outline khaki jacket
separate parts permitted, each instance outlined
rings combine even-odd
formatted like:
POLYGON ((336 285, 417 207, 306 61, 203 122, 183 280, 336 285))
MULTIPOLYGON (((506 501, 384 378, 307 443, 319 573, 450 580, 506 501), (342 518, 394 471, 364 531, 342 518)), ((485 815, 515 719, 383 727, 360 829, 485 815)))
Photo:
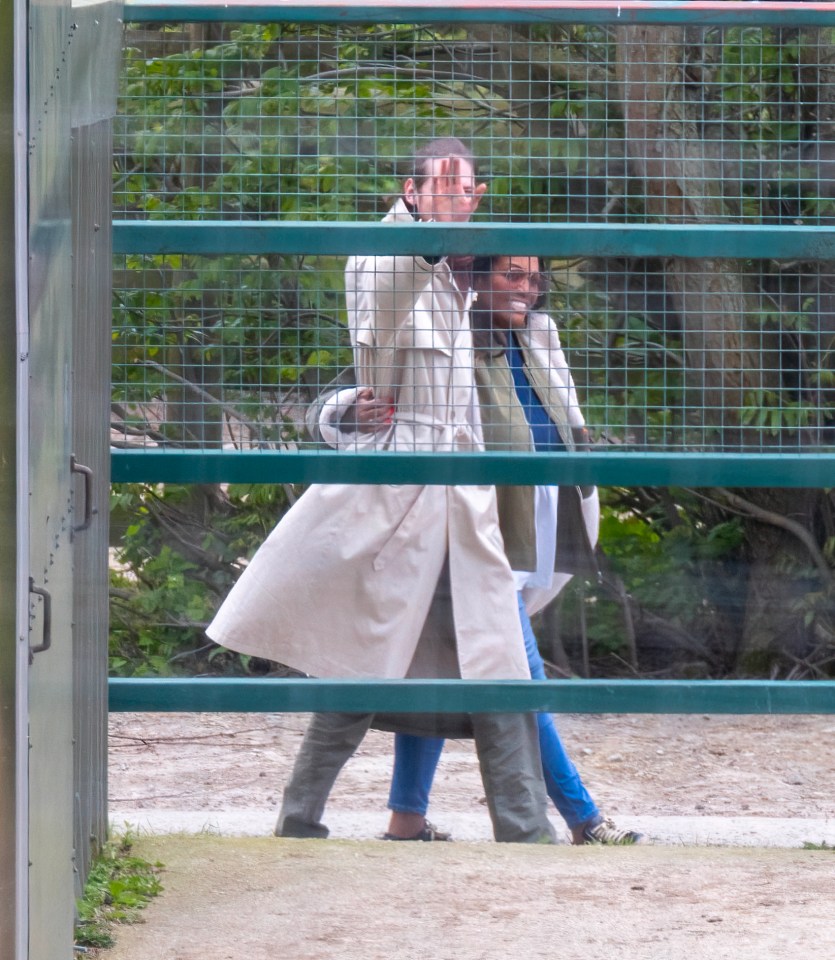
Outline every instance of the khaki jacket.
MULTIPOLYGON (((395 678, 407 676, 441 571, 448 561, 459 675, 464 679, 527 678, 529 674, 515 603, 515 587, 500 533, 494 488, 487 486, 316 485, 308 489, 263 543, 222 605, 207 632, 216 642, 240 652, 276 660, 314 676, 395 678)), ((373 445, 392 450, 478 450, 484 448, 473 374, 473 350, 468 318, 469 298, 459 290, 445 261, 433 265, 419 257, 357 257, 350 258, 346 267, 346 302, 359 379, 396 404, 395 417, 385 436, 375 435, 373 445)), ((414 221, 401 201, 385 219, 414 221)))
MULTIPOLYGON (((556 324, 550 316, 541 312, 531 312, 525 327, 516 333, 529 381, 557 430, 567 450, 576 450, 585 425, 571 374, 560 341, 556 324)), ((599 501, 596 487, 583 493, 579 487, 558 485, 557 553, 554 580, 549 588, 524 588, 523 595, 529 615, 533 615, 557 595, 574 574, 597 574, 597 567, 593 555, 599 529, 599 501)), ((517 398, 503 345, 480 344, 476 357, 476 374, 487 450, 533 449, 527 420, 517 398)), ((498 488, 499 513, 506 550, 513 570, 532 570, 535 565, 534 487, 504 486, 498 488)))

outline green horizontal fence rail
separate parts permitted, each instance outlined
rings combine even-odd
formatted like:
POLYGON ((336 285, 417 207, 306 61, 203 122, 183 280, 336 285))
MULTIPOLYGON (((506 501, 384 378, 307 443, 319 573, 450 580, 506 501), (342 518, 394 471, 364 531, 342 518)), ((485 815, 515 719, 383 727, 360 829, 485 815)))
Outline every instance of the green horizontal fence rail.
POLYGON ((496 453, 464 454, 358 453, 326 451, 264 451, 114 450, 111 454, 111 478, 113 482, 232 483, 414 483, 430 485, 449 485, 458 483, 523 484, 581 484, 647 486, 829 487, 835 483, 835 454, 743 454, 689 453, 685 454, 623 453, 496 453))
MULTIPOLYGON (((348 680, 201 678, 197 679, 110 679, 111 711, 168 711, 304 712, 314 710, 417 712, 541 711, 595 713, 835 714, 835 682, 586 680, 564 681, 352 681, 348 680)), ((396 226, 311 222, 152 222, 131 220, 114 222, 114 251, 119 254, 301 254, 345 255, 357 251, 360 233, 367 253, 494 253, 563 256, 709 257, 835 260, 835 228, 810 225, 662 224, 591 223, 426 225, 419 233, 396 226)), ((654 453, 613 451, 576 454, 391 455, 265 450, 253 451, 113 450, 113 482, 254 482, 577 483, 703 486, 831 486, 835 477, 835 453, 823 449, 812 453, 654 453)), ((672 24, 798 28, 835 25, 835 3, 703 3, 693 0, 598 2, 594 0, 540 0, 510 5, 504 0, 472 0, 444 6, 428 0, 393 5, 383 2, 305 3, 127 0, 124 20, 137 23, 232 22, 444 24, 672 24)))
POLYGON ((771 229, 758 225, 727 224, 711 225, 588 223, 521 224, 517 223, 423 224, 418 235, 410 225, 396 224, 341 223, 301 221, 249 222, 211 220, 192 222, 170 221, 115 221, 113 227, 114 254, 284 254, 351 255, 361 246, 365 254, 442 256, 448 254, 489 255, 493 254, 556 257, 672 257, 759 258, 820 260, 835 259, 835 227, 787 226, 771 229))
POLYGON ((120 712, 298 712, 317 711, 409 713, 428 712, 503 712, 540 711, 581 713, 716 714, 835 714, 835 681, 666 681, 626 680, 540 681, 489 681, 416 680, 380 681, 283 679, 204 678, 200 679, 111 679, 109 684, 110 710, 120 712))
MULTIPOLYGON (((324 2, 309 0, 303 3, 247 2, 231 4, 222 0, 188 0, 125 0, 125 20, 135 22, 303 22, 362 23, 374 22, 401 23, 550 23, 613 24, 612 3, 599 0, 546 0, 511 4, 503 0, 472 0, 454 5, 437 4, 437 0, 419 0, 391 5, 384 2, 324 2)), ((719 5, 691 0, 622 0, 616 7, 616 24, 645 24, 684 23, 696 25, 769 26, 781 25, 804 26, 831 24, 831 4, 806 2, 780 3, 723 2, 719 5)))

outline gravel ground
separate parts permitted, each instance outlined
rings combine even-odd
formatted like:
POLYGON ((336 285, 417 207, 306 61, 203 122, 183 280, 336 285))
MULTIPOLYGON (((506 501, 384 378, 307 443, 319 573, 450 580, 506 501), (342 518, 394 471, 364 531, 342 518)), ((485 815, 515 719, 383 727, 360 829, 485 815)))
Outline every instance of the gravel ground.
MULTIPOLYGON (((748 716, 564 715, 557 719, 564 741, 601 809, 620 824, 636 826, 658 842, 716 843, 799 846, 805 841, 835 843, 835 716, 748 716)), ((308 718, 299 714, 114 714, 111 718, 110 753, 110 819, 118 829, 124 822, 149 832, 208 830, 225 835, 268 836, 275 821, 283 786, 308 718)), ((325 816, 335 838, 370 839, 385 830, 387 790, 391 767, 392 736, 371 731, 338 780, 325 816)), ((461 840, 488 840, 491 835, 474 749, 469 741, 447 743, 432 795, 431 819, 461 840)))
POLYGON ((307 841, 205 837, 197 838, 145 838, 137 843, 137 853, 166 864, 162 879, 166 890, 145 911, 145 924, 120 928, 116 947, 106 953, 106 960, 453 960, 681 960, 830 960, 835 954, 835 855, 832 851, 776 850, 657 846, 624 848, 560 847, 490 843, 396 844, 373 841, 307 841))
POLYGON ((163 864, 164 893, 146 909, 143 924, 119 928, 116 948, 102 953, 104 960, 504 960, 509 957, 581 960, 833 960, 835 952, 835 754, 833 717, 559 716, 563 739, 602 809, 622 824, 640 827, 650 842, 631 848, 511 845, 490 843, 490 827, 471 743, 449 742, 437 777, 431 817, 457 837, 453 844, 393 844, 371 839, 384 830, 392 737, 372 731, 340 777, 325 815, 335 838, 327 842, 279 840, 270 837, 283 786, 307 719, 301 715, 207 714, 116 714, 111 717, 110 756, 111 821, 117 831, 127 824, 138 835, 135 852, 163 864), (823 849, 800 849, 804 843, 827 844, 823 849))

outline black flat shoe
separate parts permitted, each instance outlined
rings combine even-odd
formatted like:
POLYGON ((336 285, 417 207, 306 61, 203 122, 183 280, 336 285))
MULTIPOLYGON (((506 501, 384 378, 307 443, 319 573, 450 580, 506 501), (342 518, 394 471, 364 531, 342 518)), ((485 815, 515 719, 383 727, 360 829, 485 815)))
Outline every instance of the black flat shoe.
POLYGON ((387 832, 383 834, 381 839, 393 841, 420 841, 424 842, 437 841, 442 841, 451 842, 452 838, 450 833, 443 832, 426 820, 423 827, 419 833, 410 837, 400 837, 387 832))

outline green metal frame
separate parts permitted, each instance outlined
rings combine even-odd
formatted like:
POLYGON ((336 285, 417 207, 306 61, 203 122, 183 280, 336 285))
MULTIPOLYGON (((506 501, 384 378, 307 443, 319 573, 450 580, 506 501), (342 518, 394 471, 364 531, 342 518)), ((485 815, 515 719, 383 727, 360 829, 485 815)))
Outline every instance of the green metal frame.
MULTIPOLYGON (((196 711, 293 712, 315 710, 414 712, 540 711, 636 713, 835 713, 835 682, 701 681, 361 681, 214 678, 181 680, 110 680, 111 711, 196 711)), ((737 454, 664 454, 611 452, 582 454, 381 455, 322 452, 117 451, 112 456, 112 479, 117 482, 258 482, 573 483, 709 486, 830 486, 835 475, 835 453, 737 454)), ((554 256, 577 255, 835 259, 835 229, 807 226, 563 224, 502 224, 428 225, 420 231, 420 250, 415 249, 416 234, 399 226, 333 223, 131 222, 114 223, 115 253, 284 253, 347 254, 356 251, 359 230, 367 253, 511 253, 554 256)), ((125 19, 132 22, 168 22, 493 23, 672 24, 806 27, 835 25, 835 3, 704 3, 699 0, 623 0, 615 6, 605 0, 544 0, 510 5, 504 0, 467 0, 452 7, 425 0, 391 5, 382 0, 366 2, 240 3, 231 6, 221 0, 126 0, 125 19)))
POLYGON ((494 712, 539 711, 583 713, 641 713, 664 714, 708 713, 725 714, 835 714, 835 682, 793 681, 651 681, 644 680, 508 681, 401 680, 391 681, 280 679, 205 678, 201 679, 110 679, 110 710, 126 712, 189 712, 193 711, 258 712, 301 712, 324 710, 347 712, 494 712))
MULTIPOLYGON (((251 2, 230 4, 221 0, 125 0, 125 20, 132 22, 306 22, 355 23, 381 22, 394 23, 553 23, 612 24, 612 4, 603 0, 536 0, 532 2, 510 4, 503 0, 468 0, 455 6, 438 4, 435 0, 420 0, 390 5, 381 0, 366 2, 310 0, 301 3, 251 2)), ((792 25, 796 27, 831 24, 833 4, 804 2, 756 4, 727 0, 719 5, 698 0, 621 0, 616 7, 618 24, 651 23, 677 23, 744 26, 792 25)))
POLYGON ((406 453, 357 453, 329 451, 116 450, 111 453, 111 478, 113 482, 231 483, 412 483, 447 486, 458 483, 525 484, 582 484, 640 486, 830 487, 835 479, 835 453, 805 454, 624 453, 618 448, 616 453, 482 453, 478 454, 406 453))
POLYGON ((271 254, 352 255, 361 246, 364 254, 423 255, 468 254, 487 255, 496 253, 554 257, 665 257, 835 260, 835 227, 785 226, 770 228, 759 225, 725 224, 698 224, 694 225, 595 223, 519 223, 423 224, 418 237, 410 225, 297 221, 249 222, 227 221, 113 221, 113 241, 115 254, 271 254))

